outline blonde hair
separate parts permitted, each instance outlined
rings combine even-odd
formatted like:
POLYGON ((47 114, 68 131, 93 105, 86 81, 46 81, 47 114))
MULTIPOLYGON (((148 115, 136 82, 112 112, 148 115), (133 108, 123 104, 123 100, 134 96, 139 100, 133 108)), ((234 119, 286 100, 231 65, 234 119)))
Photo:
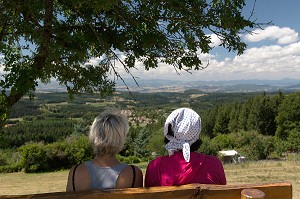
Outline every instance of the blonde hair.
POLYGON ((100 114, 98 117, 96 117, 90 129, 89 135, 89 139, 95 151, 97 157, 102 157, 107 155, 109 156, 113 156, 120 152, 123 149, 127 133, 129 129, 128 120, 126 116, 122 114, 119 110, 115 109, 108 109, 100 114))

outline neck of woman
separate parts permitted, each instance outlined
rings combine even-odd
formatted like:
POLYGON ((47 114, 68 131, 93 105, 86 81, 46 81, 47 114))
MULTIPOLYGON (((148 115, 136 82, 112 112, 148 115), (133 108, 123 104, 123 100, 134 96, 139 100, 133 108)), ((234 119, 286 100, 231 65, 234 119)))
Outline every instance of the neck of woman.
POLYGON ((95 165, 103 167, 110 167, 116 165, 120 163, 117 159, 116 156, 100 156, 102 157, 96 156, 92 161, 95 165))

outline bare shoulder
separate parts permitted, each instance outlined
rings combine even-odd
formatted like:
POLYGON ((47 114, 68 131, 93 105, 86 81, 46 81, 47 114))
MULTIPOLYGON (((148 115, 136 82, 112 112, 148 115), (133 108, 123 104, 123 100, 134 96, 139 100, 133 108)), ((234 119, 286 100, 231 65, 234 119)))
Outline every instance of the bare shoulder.
POLYGON ((89 189, 90 180, 89 173, 85 165, 83 164, 78 164, 80 165, 75 165, 70 169, 68 179, 66 190, 67 191, 74 191, 73 185, 73 183, 76 191, 87 190, 89 189))
MULTIPOLYGON (((138 167, 134 165, 134 167, 136 175, 136 179, 139 180, 141 179, 143 183, 143 175, 142 170, 138 167)), ((142 184, 141 186, 143 186, 142 184)))
POLYGON ((123 171, 121 172, 119 177, 117 181, 116 188, 128 188, 132 187, 133 182, 134 183, 134 187, 142 187, 143 185, 143 175, 142 171, 139 167, 135 166, 127 165, 123 171), (134 175, 135 172, 135 177, 134 175), (134 168, 134 172, 133 170, 134 168))

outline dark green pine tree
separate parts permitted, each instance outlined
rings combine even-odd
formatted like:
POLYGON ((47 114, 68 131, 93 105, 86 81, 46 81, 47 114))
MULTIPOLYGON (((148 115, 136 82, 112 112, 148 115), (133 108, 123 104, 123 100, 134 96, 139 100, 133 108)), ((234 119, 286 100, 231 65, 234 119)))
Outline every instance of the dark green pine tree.
POLYGON ((148 131, 144 128, 142 129, 141 129, 133 141, 132 146, 133 144, 133 152, 134 156, 136 156, 140 158, 147 157, 150 155, 150 151, 146 147, 149 141, 150 136, 149 135, 148 131))
POLYGON ((230 118, 229 116, 230 110, 229 106, 228 104, 224 104, 219 108, 218 113, 216 117, 216 120, 215 125, 213 129, 214 135, 217 135, 218 133, 225 134, 229 133, 229 129, 228 126, 230 118))

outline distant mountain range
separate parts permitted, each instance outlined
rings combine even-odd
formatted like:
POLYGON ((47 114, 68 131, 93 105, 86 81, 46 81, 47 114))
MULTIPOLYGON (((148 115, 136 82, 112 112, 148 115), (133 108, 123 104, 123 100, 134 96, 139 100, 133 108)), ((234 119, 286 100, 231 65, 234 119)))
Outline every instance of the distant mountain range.
MULTIPOLYGON (((300 79, 287 79, 275 80, 260 80, 256 79, 246 80, 239 80, 217 81, 182 81, 154 79, 152 80, 138 80, 138 87, 132 79, 125 79, 126 84, 131 90, 143 92, 173 91, 177 91, 189 89, 194 89, 201 90, 207 92, 249 92, 262 91, 271 92, 280 90, 291 91, 300 90, 300 79)), ((117 88, 120 90, 126 90, 126 87, 122 81, 117 81, 117 88)))
MULTIPOLYGON (((189 89, 195 89, 200 90, 206 92, 257 92, 261 91, 270 92, 274 92, 279 90, 286 91, 295 91, 300 90, 300 79, 287 79, 275 80, 260 80, 256 79, 244 80, 213 81, 185 81, 169 80, 153 79, 149 80, 145 79, 137 79, 138 86, 133 79, 124 79, 126 85, 120 80, 116 80, 117 90, 122 91, 126 91, 128 86, 130 91, 145 92, 178 92, 183 91, 189 89)), ((48 84, 40 84, 37 89, 38 92, 61 92, 66 91, 66 88, 58 83, 57 81, 53 81, 48 84)))

